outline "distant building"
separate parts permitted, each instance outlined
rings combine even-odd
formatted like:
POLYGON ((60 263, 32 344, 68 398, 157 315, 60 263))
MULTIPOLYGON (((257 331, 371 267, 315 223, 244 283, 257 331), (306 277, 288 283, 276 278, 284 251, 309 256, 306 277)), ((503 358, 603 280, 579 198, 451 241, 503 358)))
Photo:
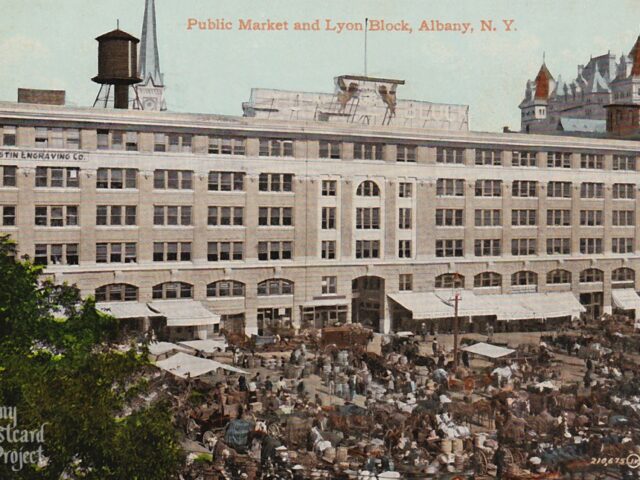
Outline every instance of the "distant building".
POLYGON ((143 110, 160 111, 167 109, 164 94, 165 89, 163 76, 160 71, 159 54, 157 40, 155 6, 155 0, 146 0, 145 10, 143 24, 140 46, 140 56, 139 60, 141 83, 135 86, 140 105, 143 110))

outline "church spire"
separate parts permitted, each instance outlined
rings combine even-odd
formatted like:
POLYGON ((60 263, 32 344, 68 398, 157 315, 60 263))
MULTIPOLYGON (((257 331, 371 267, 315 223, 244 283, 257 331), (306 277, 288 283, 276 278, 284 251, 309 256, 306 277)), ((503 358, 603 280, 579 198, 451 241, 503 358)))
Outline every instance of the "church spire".
POLYGON ((156 86, 163 86, 163 79, 160 71, 156 27, 155 0, 146 0, 141 39, 140 56, 140 75, 144 84, 148 84, 149 80, 156 86))

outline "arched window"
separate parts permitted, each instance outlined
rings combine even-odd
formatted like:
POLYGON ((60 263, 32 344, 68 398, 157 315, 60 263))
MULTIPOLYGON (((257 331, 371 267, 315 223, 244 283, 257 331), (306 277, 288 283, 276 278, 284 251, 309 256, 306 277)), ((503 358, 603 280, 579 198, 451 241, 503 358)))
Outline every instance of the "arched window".
POLYGON ((448 274, 441 274, 435 278, 435 288, 464 288, 465 280, 464 276, 457 274, 446 273, 448 274))
POLYGON ((635 271, 630 268, 621 267, 613 270, 611 276, 612 282, 617 283, 615 282, 624 283, 629 283, 633 284, 635 281, 635 271))
POLYGON ((547 284, 571 284, 571 272, 563 269, 555 269, 547 273, 547 284))
POLYGON ((380 191, 378 185, 372 181, 368 180, 362 182, 358 187, 356 192, 358 196, 376 197, 380 195, 380 191))
POLYGON ((495 272, 483 272, 478 274, 474 278, 474 287, 478 288, 487 287, 500 287, 502 284, 502 276, 495 272))
POLYGON ((95 290, 95 298, 97 302, 116 301, 138 301, 138 287, 128 284, 109 284, 100 287, 95 290))
POLYGON ((214 282, 207 285, 207 297, 245 297, 245 284, 241 282, 230 280, 222 280, 220 281, 214 282))
POLYGON ((280 279, 268 279, 258 284, 257 295, 260 296, 285 295, 292 295, 294 292, 294 283, 288 280, 280 279))
POLYGON ((603 271, 599 269, 593 268, 583 270, 580 274, 580 283, 602 282, 604 277, 603 271))
POLYGON ((166 282, 154 286, 152 289, 152 299, 176 299, 193 298, 193 285, 182 282, 166 282))
POLYGON ((519 271, 512 274, 512 286, 537 285, 538 281, 537 274, 532 271, 519 271))

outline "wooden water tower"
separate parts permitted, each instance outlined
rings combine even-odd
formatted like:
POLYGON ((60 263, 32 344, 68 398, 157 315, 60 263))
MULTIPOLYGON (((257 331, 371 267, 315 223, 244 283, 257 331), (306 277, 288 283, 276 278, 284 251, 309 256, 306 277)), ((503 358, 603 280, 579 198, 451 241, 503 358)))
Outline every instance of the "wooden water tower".
POLYGON ((102 85, 94 103, 94 107, 100 103, 104 103, 104 107, 108 106, 112 86, 114 87, 113 104, 115 109, 129 109, 129 90, 132 85, 139 83, 142 79, 138 76, 137 53, 137 46, 140 40, 118 28, 96 38, 99 44, 98 51, 98 75, 91 80, 102 85))

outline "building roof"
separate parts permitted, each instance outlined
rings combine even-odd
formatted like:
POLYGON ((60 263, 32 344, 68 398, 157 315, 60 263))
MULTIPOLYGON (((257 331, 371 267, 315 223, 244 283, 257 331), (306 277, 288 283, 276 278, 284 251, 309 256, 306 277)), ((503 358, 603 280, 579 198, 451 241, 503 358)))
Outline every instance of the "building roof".
POLYGON ((545 63, 543 63, 536 77, 535 82, 535 99, 547 99, 551 91, 551 83, 554 79, 547 67, 545 63))
POLYGON ((230 371, 234 373, 245 374, 249 373, 241 369, 212 360, 201 358, 195 356, 180 352, 164 360, 157 361, 155 365, 160 368, 182 378, 194 378, 220 369, 230 371))
POLYGON ((130 34, 119 29, 116 29, 96 37, 96 41, 111 40, 129 40, 135 43, 139 43, 139 39, 130 34))
POLYGON ((602 133, 606 132, 606 120, 588 119, 579 118, 561 117, 558 124, 558 129, 565 132, 579 132, 602 133))

